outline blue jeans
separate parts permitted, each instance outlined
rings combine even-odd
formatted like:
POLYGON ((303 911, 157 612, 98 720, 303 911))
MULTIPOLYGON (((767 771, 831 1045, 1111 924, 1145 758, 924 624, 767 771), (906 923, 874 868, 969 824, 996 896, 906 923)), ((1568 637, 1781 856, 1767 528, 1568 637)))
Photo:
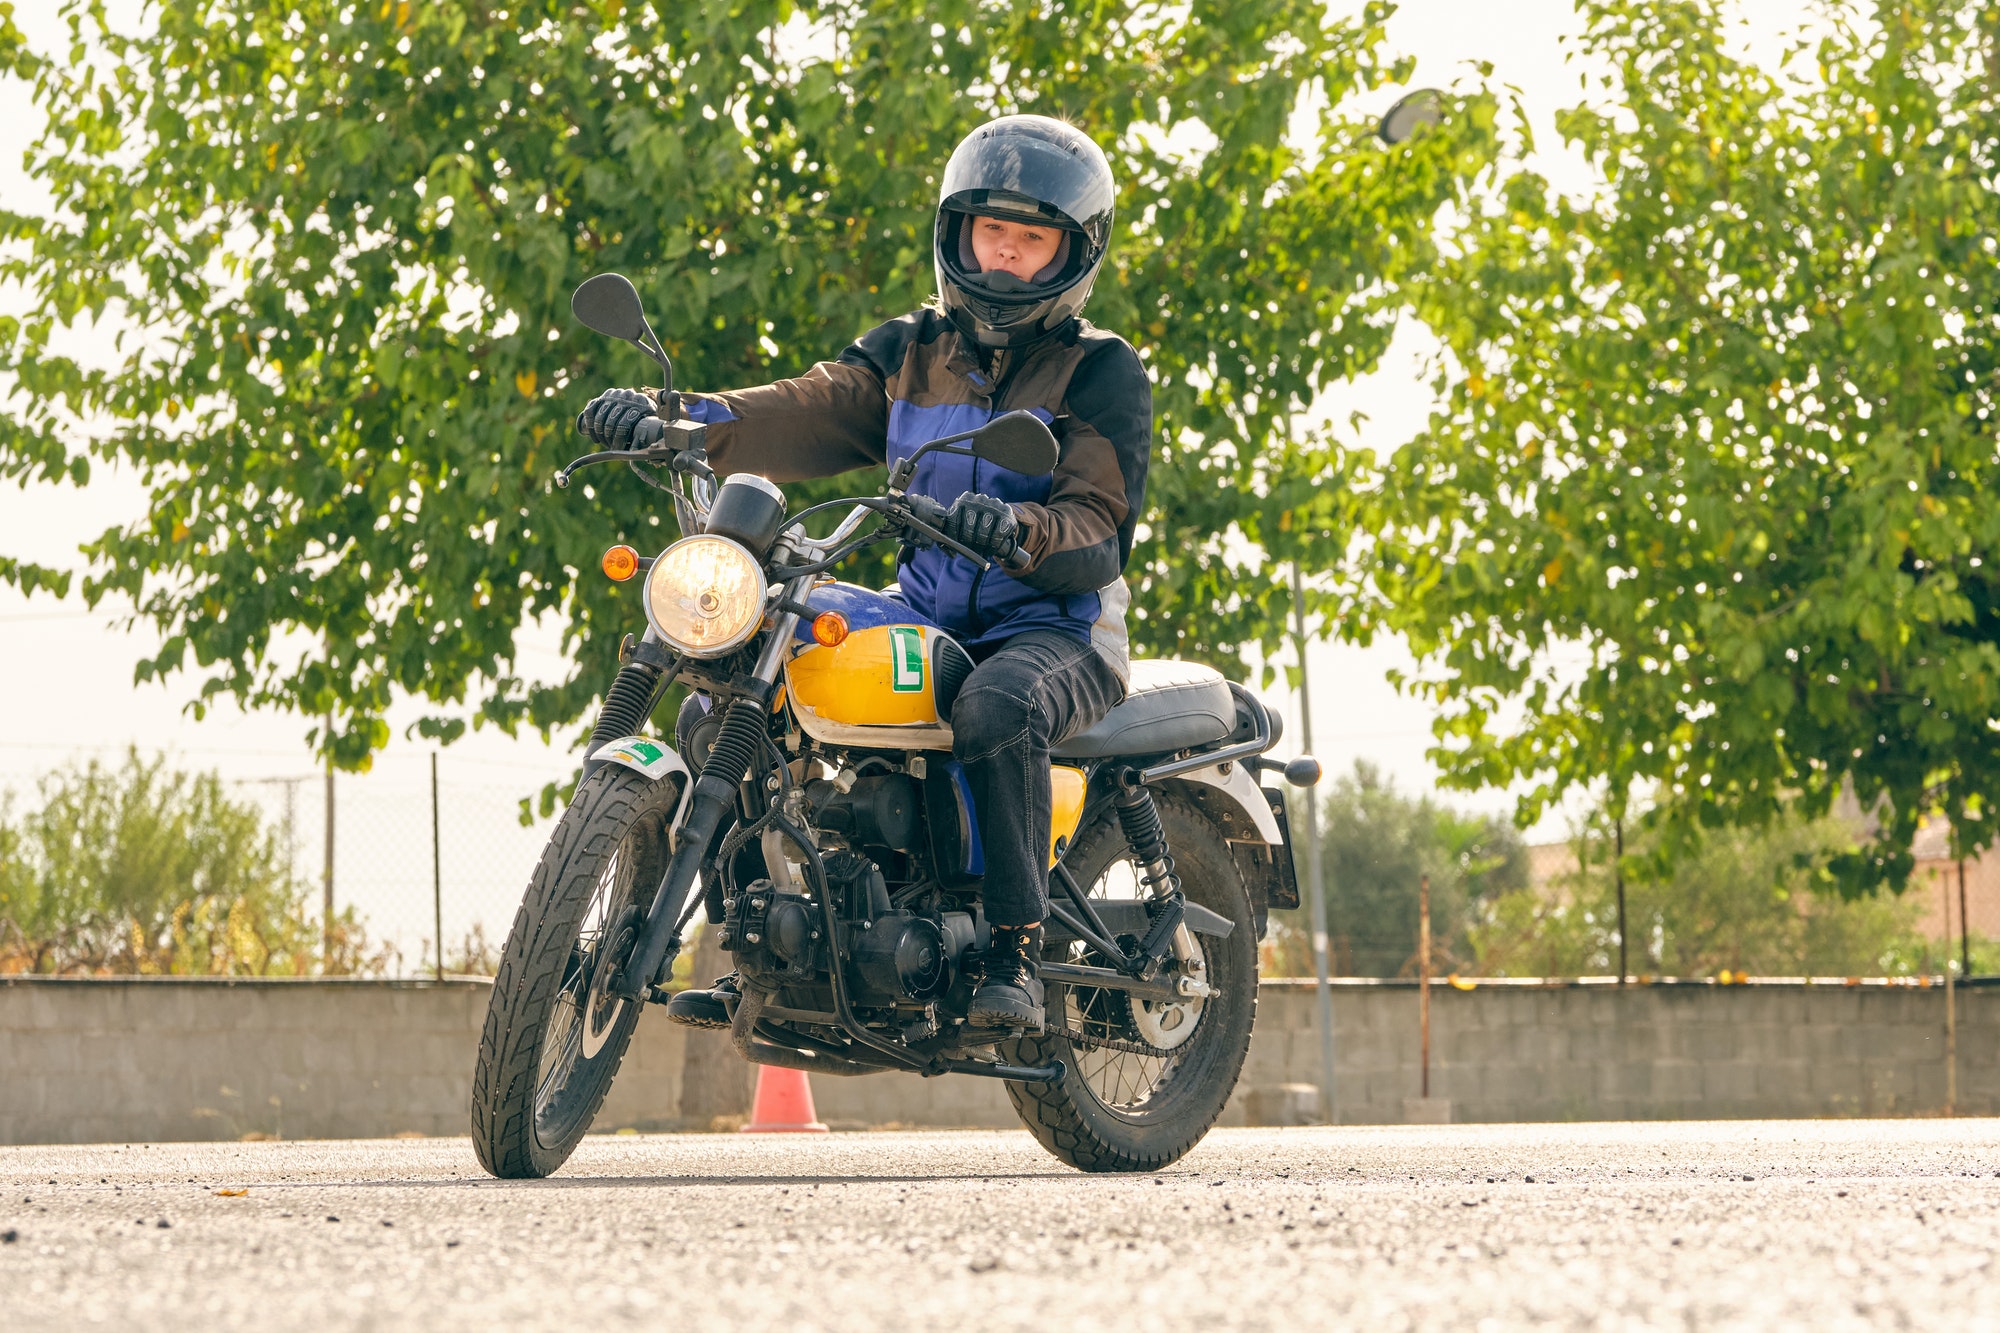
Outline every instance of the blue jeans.
POLYGON ((1013 637, 984 656, 961 689, 951 709, 955 756, 965 769, 976 810, 985 863, 983 904, 989 922, 1008 927, 1040 923, 1047 914, 1051 811, 1050 748, 1093 725, 1124 697, 1123 684, 1105 661, 1084 639, 1061 631, 1032 630, 1013 637))

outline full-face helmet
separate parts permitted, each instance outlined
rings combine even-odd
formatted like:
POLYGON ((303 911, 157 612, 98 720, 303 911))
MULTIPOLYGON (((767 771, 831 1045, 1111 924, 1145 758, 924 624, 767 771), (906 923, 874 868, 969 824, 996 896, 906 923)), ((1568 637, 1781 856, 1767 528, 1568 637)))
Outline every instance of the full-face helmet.
POLYGON ((1061 121, 1034 114, 998 118, 972 132, 956 149, 944 168, 934 235, 934 252, 939 294, 945 312, 961 331, 986 347, 1023 347, 1053 331, 1081 311, 1104 259, 1111 234, 1115 194, 1113 176, 1104 154, 1088 136, 1061 121), (1054 227, 1062 233, 1055 259, 1027 281, 1005 272, 983 273, 972 249, 971 221, 980 215, 1054 227))

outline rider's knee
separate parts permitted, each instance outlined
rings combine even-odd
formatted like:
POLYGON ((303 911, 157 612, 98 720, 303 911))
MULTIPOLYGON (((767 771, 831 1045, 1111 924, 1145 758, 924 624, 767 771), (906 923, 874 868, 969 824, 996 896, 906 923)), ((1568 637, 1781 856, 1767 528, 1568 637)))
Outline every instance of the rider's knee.
POLYGON ((953 754, 962 762, 972 762, 986 757, 1020 740, 1028 732, 1032 719, 1031 703, 1004 689, 983 685, 975 679, 967 684, 952 706, 953 754))

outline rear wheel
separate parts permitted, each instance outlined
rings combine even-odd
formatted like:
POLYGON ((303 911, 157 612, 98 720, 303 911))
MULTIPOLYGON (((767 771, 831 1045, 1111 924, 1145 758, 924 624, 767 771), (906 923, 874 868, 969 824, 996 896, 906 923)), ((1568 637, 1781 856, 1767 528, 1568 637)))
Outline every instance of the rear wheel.
POLYGON ((646 906, 667 865, 672 821, 681 791, 678 778, 657 782, 612 764, 587 778, 550 838, 513 925, 498 967, 475 1070, 472 1112, 473 1144, 482 1166, 500 1178, 546 1177, 563 1163, 594 1120, 622 1060, 641 1005, 609 995, 606 988, 632 948, 646 906))
MULTIPOLYGON (((1033 1065, 1060 1059, 1067 1068, 1063 1080, 1052 1084, 1008 1083, 1009 1094, 1028 1129, 1054 1156, 1079 1169, 1097 1172, 1154 1170, 1172 1163, 1194 1147, 1218 1118, 1235 1086, 1248 1048, 1257 1003, 1257 963, 1254 915, 1227 843, 1202 814, 1186 801, 1156 790, 1155 796, 1187 899, 1219 913, 1235 925, 1228 937, 1193 936, 1215 995, 1174 1004, 1139 1001, 1125 993, 1092 987, 1048 986, 1048 1022, 1078 1036, 1052 1031, 1013 1043, 1010 1061, 1033 1065)), ((1064 863, 1090 896, 1113 900, 1143 896, 1136 868, 1115 818, 1105 818, 1085 830, 1064 863)), ((1084 944, 1053 945, 1049 960, 1102 964, 1084 944)))

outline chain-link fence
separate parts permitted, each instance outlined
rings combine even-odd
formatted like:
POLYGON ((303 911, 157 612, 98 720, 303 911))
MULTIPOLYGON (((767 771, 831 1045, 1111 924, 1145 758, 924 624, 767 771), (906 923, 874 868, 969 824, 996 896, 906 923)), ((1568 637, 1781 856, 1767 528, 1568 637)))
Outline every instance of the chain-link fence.
POLYGON ((413 754, 363 775, 308 773, 231 780, 239 799, 255 803, 284 845, 311 912, 323 915, 329 886, 335 918, 353 912, 356 951, 367 970, 394 976, 491 971, 553 821, 519 822, 520 801, 540 789, 540 783, 517 769, 457 760, 447 752, 441 759, 413 754), (331 863, 326 853, 329 808, 333 830, 331 863))

